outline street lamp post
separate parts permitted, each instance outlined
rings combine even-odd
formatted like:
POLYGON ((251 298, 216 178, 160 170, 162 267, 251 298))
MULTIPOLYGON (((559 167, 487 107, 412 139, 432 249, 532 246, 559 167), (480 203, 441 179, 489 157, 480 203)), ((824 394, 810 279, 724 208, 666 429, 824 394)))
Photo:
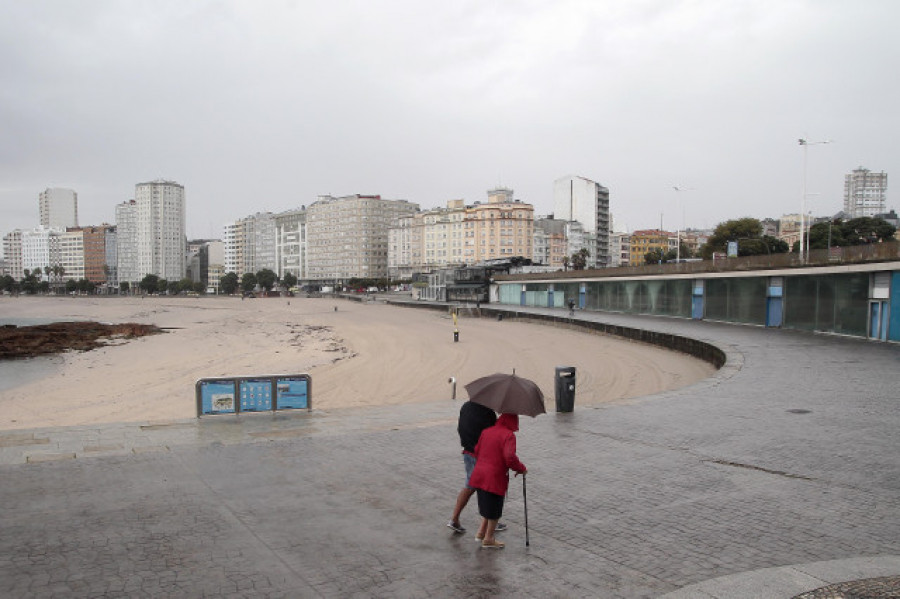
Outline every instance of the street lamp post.
MULTIPOLYGON (((676 263, 680 263, 680 235, 681 229, 678 229, 676 236, 677 240, 676 251, 676 263)), ((693 191, 689 188, 682 187, 675 185, 673 188, 677 194, 684 191, 693 191)), ((684 228, 685 224, 685 214, 683 201, 681 202, 682 212, 682 219, 681 228, 684 228)))
POLYGON ((810 141, 804 138, 799 138, 798 142, 803 148, 803 185, 800 216, 800 233, 799 254, 801 263, 805 263, 804 244, 805 225, 804 221, 806 210, 807 186, 807 161, 808 163, 807 149, 809 145, 821 145, 831 143, 831 140, 817 141, 810 141))

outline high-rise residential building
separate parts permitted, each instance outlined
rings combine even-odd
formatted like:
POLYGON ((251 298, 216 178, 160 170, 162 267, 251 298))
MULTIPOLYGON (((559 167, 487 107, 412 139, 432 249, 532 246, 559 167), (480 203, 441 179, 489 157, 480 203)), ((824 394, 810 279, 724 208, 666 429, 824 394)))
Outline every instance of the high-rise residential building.
POLYGON ((305 279, 307 271, 306 224, 306 210, 304 206, 299 209, 286 211, 275 215, 274 229, 275 233, 275 251, 276 273, 280 278, 289 273, 299 280, 305 279))
POLYGON ((490 260, 506 259, 516 257, 532 258, 533 252, 534 220, 534 210, 532 205, 513 199, 513 189, 497 188, 488 191, 488 202, 484 204, 477 202, 472 206, 467 207, 464 225, 464 261, 469 264, 490 260))
POLYGON ((887 172, 874 173, 862 166, 845 175, 844 192, 844 211, 849 218, 868 217, 873 217, 877 214, 886 212, 887 172))
POLYGON ((140 272, 140 267, 138 256, 137 211, 136 200, 130 200, 116 206, 116 249, 118 278, 120 283, 128 283, 131 289, 136 290, 144 274, 140 272))
POLYGON ((268 269, 275 272, 277 268, 276 257, 275 215, 270 212, 261 212, 224 225, 224 237, 225 251, 224 264, 226 272, 233 272, 239 276, 248 273, 256 273, 263 269, 268 269))
POLYGON ((23 230, 17 229, 4 235, 3 240, 3 251, 4 259, 6 263, 5 268, 7 274, 16 280, 20 280, 24 277, 23 268, 23 255, 22 240, 23 230))
POLYGON ((137 184, 135 190, 136 228, 138 269, 141 277, 151 274, 170 281, 179 281, 185 276, 185 195, 183 186, 173 181, 157 180, 137 184))
POLYGON ((414 214, 410 214, 399 217, 396 222, 388 231, 388 276, 395 280, 403 280, 412 278, 414 274, 423 271, 421 259, 421 221, 417 221, 414 214))
POLYGON ((84 278, 93 283, 105 286, 108 282, 110 271, 106 254, 107 248, 107 237, 113 227, 107 225, 80 227, 83 238, 83 252, 84 278))
POLYGON ((104 252, 106 271, 106 283, 107 289, 116 292, 119 290, 117 245, 117 227, 107 225, 104 240, 105 247, 104 252))
POLYGON ((39 207, 40 225, 47 228, 65 229, 72 227, 78 227, 77 194, 74 190, 62 188, 49 188, 39 194, 39 207))
POLYGON ((60 265, 60 229, 40 226, 34 229, 22 231, 22 269, 34 272, 36 268, 42 270, 47 266, 60 265))
POLYGON ((307 227, 308 279, 323 282, 343 283, 352 278, 388 278, 388 266, 389 230, 402 217, 419 211, 419 205, 403 200, 387 200, 378 195, 356 195, 342 197, 322 196, 307 208, 307 227))
POLYGON ((609 201, 609 190, 598 183, 580 176, 567 176, 554 180, 554 217, 561 220, 571 220, 581 222, 586 232, 595 234, 596 240, 595 246, 590 250, 591 256, 599 269, 610 265, 609 250, 610 216, 609 201))
POLYGON ((85 273, 85 260, 84 231, 79 228, 71 228, 58 234, 59 240, 59 260, 58 264, 64 269, 64 279, 77 281, 86 278, 85 273))

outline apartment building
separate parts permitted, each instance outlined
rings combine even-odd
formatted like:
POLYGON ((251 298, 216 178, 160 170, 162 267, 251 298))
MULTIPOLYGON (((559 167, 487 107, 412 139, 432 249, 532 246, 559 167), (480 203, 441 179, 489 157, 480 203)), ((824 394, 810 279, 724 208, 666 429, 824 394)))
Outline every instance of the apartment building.
POLYGON ((127 282, 132 289, 136 289, 144 275, 141 271, 138 258, 137 223, 137 212, 135 200, 130 200, 116 206, 116 260, 119 285, 127 282))
POLYGON ((307 208, 307 226, 308 280, 321 282, 342 283, 352 278, 388 278, 389 229, 401 218, 419 212, 419 205, 403 200, 383 200, 380 195, 355 195, 342 197, 322 196, 307 208))
POLYGON ((22 263, 23 277, 25 269, 33 272, 36 268, 42 270, 46 266, 53 266, 60 263, 60 230, 58 229, 40 226, 34 229, 21 231, 22 253, 22 263))
POLYGON ((159 180, 136 184, 135 193, 137 258, 140 277, 151 274, 170 281, 180 281, 185 275, 186 238, 185 233, 185 198, 184 187, 175 181, 159 180))
POLYGON ((609 248, 609 237, 611 222, 609 203, 609 189, 585 177, 567 176, 555 180, 553 188, 554 214, 555 218, 562 220, 579 221, 584 227, 585 232, 593 234, 595 238, 594 247, 588 248, 595 264, 599 269, 610 265, 609 248))
POLYGON ((235 272, 239 277, 246 273, 256 273, 265 268, 277 273, 276 246, 276 216, 270 212, 260 212, 225 225, 224 230, 224 264, 226 272, 235 272))
POLYGON ((64 229, 78 227, 77 193, 73 190, 64 188, 49 188, 39 194, 39 209, 40 225, 46 228, 64 229))
POLYGON ((71 279, 77 281, 85 278, 85 258, 84 231, 79 228, 72 228, 58 234, 59 244, 59 252, 58 263, 64 270, 63 278, 67 280, 71 279))
POLYGON ((630 259, 629 264, 633 266, 638 265, 643 265, 645 262, 645 255, 650 252, 656 250, 660 250, 667 253, 671 248, 670 243, 670 239, 677 239, 677 235, 674 233, 657 229, 634 231, 630 237, 630 259))
POLYGON ((5 272, 16 280, 20 280, 24 277, 22 257, 23 258, 22 240, 23 231, 18 228, 4 235, 3 240, 3 252, 5 263, 5 272))
POLYGON ((850 219, 861 217, 873 217, 886 211, 887 172, 876 173, 862 167, 860 167, 845 175, 844 192, 844 211, 850 219))
POLYGON ((414 273, 431 272, 437 269, 463 265, 465 261, 465 223, 467 212, 464 200, 456 199, 447 202, 446 207, 435 208, 400 217, 395 225, 389 231, 389 270, 391 278, 409 278, 414 273))
POLYGON ((299 280, 305 279, 307 274, 306 223, 306 211, 305 206, 298 209, 286 211, 275 215, 274 224, 275 242, 274 244, 276 273, 280 279, 286 274, 290 273, 299 280))
POLYGON ((477 202, 472 206, 467 207, 464 222, 464 237, 463 258, 465 263, 470 265, 481 261, 503 259, 519 256, 530 259, 533 255, 534 220, 534 210, 532 205, 513 198, 513 189, 497 188, 488 191, 488 202, 484 204, 477 202))

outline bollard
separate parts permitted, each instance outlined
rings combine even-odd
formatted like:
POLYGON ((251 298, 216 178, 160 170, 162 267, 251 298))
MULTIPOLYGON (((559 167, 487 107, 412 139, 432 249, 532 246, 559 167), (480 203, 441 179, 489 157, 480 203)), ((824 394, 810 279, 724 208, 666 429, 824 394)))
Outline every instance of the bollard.
POLYGON ((448 381, 449 384, 451 384, 452 392, 451 399, 455 400, 456 398, 456 378, 451 376, 448 381))
POLYGON ((458 342, 459 340, 459 334, 458 330, 455 330, 454 333, 454 342, 458 342))

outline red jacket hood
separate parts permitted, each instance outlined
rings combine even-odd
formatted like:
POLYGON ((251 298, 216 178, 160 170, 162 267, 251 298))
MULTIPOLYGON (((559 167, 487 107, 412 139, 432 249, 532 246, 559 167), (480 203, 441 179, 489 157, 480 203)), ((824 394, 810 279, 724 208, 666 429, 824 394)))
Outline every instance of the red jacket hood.
POLYGON ((519 419, 517 414, 511 414, 505 413, 500 415, 497 421, 497 425, 508 429, 514 432, 519 431, 519 419))

